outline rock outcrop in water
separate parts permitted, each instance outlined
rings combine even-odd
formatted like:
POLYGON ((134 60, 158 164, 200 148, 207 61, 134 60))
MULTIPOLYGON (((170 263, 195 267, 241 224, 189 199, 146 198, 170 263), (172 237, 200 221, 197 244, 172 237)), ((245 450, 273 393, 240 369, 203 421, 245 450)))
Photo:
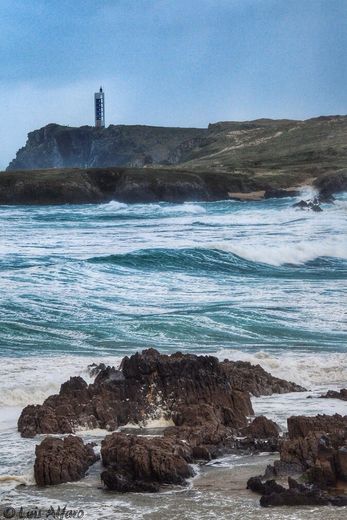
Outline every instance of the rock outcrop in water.
POLYGON ((97 461, 99 457, 94 452, 92 445, 88 444, 85 445, 81 438, 70 435, 62 439, 54 437, 47 437, 36 448, 36 458, 34 468, 34 474, 36 483, 40 486, 55 485, 67 482, 77 481, 84 477, 89 467, 97 461))
POLYGON ((192 450, 188 444, 165 437, 141 437, 119 433, 113 433, 105 438, 102 443, 101 453, 103 465, 106 469, 101 473, 101 479, 109 490, 124 492, 158 492, 161 485, 166 484, 185 485, 187 479, 195 474, 189 464, 193 461, 192 450))
POLYGON ((273 468, 269 467, 265 475, 279 476, 290 473, 301 475, 304 484, 300 484, 289 477, 289 489, 274 489, 274 480, 263 483, 263 479, 259 477, 250 480, 248 484, 249 488, 263 495, 260 502, 262 506, 291 505, 347 505, 347 495, 340 495, 339 483, 344 482, 344 488, 347 489, 347 416, 336 415, 332 416, 326 415, 318 415, 314 417, 296 416, 288 418, 288 436, 279 444, 280 460, 275 462, 273 468))
POLYGON ((347 389, 342 389, 339 391, 330 390, 325 394, 320 396, 320 398, 333 398, 342 400, 347 401, 347 389))
POLYGON ((94 382, 89 385, 80 377, 73 377, 61 386, 59 394, 51 396, 41 405, 28 405, 22 412, 18 422, 18 429, 23 437, 31 437, 41 433, 71 433, 78 427, 115 429, 128 423, 144 424, 150 419, 160 419, 171 420, 176 427, 185 428, 197 427, 230 428, 235 430, 247 426, 247 417, 253 414, 249 392, 256 394, 289 391, 302 391, 301 387, 273 377, 258 367, 247 364, 238 364, 231 361, 219 362, 217 358, 210 356, 200 356, 177 353, 165 356, 152 348, 123 359, 119 370, 109 367, 101 369, 94 382))

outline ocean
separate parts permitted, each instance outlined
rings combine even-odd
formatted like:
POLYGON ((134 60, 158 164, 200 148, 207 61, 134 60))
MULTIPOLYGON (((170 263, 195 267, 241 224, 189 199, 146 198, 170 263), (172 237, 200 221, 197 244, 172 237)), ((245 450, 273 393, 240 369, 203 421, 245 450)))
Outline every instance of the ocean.
MULTIPOLYGON (((103 362, 117 366, 123 356, 150 347, 169 353, 177 351, 216 355, 220 359, 247 360, 262 366, 274 375, 299 383, 309 389, 307 393, 253 398, 255 414, 264 413, 285 428, 287 416, 292 414, 347 413, 345 401, 305 399, 329 388, 341 388, 347 385, 346 301, 347 277, 347 248, 346 231, 347 195, 338 195, 334 205, 324 205, 322 214, 292 209, 295 199, 289 198, 249 202, 223 201, 210 203, 160 204, 123 204, 118 202, 96 205, 26 206, 1 206, 0 214, 0 505, 31 511, 67 505, 69 509, 82 510, 85 519, 109 518, 154 520, 206 519, 346 519, 346 508, 313 508, 264 510, 259 507, 259 497, 244 490, 247 477, 259 474, 275 456, 267 454, 250 457, 225 457, 198 469, 188 488, 167 490, 157 495, 119 495, 105 492, 101 487, 97 465, 82 482, 41 489, 33 485, 33 467, 35 444, 41 439, 21 439, 16 430, 17 417, 24 405, 42 402, 47 396, 59 391, 60 384, 71 376, 80 374, 88 380, 87 364, 103 362)), ((100 444, 104 431, 83 431, 81 435, 100 444)), ((305 189, 299 198, 312 196, 310 190, 305 189)))

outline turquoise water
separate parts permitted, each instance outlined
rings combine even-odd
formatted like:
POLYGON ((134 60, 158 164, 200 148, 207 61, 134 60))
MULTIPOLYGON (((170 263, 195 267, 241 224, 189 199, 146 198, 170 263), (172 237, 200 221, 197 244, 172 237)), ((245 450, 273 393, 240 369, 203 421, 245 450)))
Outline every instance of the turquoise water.
POLYGON ((325 206, 322 213, 301 212, 292 208, 293 198, 241 203, 235 202, 129 205, 113 202, 101 205, 30 207, 0 207, 1 256, 0 261, 0 355, 10 357, 53 353, 122 355, 151 345, 165 351, 174 350, 208 352, 229 349, 247 351, 346 351, 346 306, 347 260, 346 230, 347 198, 341 195, 333 206, 325 206))
MULTIPOLYGON (((347 196, 340 196, 334 205, 324 206, 321 214, 301 212, 292 208, 293 199, 241 203, 235 202, 129 205, 113 202, 101 205, 33 207, 0 207, 0 451, 0 506, 48 509, 51 505, 85 510, 85 519, 153 520, 180 519, 287 520, 345 519, 347 508, 260 509, 258 497, 245 490, 247 478, 263 472, 269 457, 229 457, 198 469, 198 475, 186 490, 175 489, 156 495, 105 493, 100 487, 100 465, 94 466, 84 481, 46 488, 36 488, 33 476, 35 445, 40 439, 21 439, 17 431, 17 420, 24 405, 42 403, 47 396, 59 392, 60 384, 73 375, 80 375, 90 382, 87 365, 95 361, 117 365, 123 356, 150 346, 169 352, 179 350, 197 353, 213 353, 220 358, 241 359, 260 364, 273 375, 297 382, 314 392, 275 395, 253 399, 255 414, 264 414, 285 428, 287 417, 294 414, 346 413, 346 402, 313 398, 328 389, 347 387, 346 319, 347 251, 346 228, 347 196)), ((94 440, 99 448, 106 431, 93 430, 78 432, 85 440, 94 440)))

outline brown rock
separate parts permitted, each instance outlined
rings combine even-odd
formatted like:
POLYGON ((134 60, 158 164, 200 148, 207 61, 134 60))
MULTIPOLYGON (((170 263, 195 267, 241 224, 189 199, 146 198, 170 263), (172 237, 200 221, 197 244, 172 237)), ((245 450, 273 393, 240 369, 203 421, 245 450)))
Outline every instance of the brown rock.
POLYGON ((287 421, 289 438, 293 439, 299 437, 306 437, 309 433, 316 432, 328 433, 331 432, 342 431, 347 428, 347 416, 342 416, 338 414, 332 415, 318 415, 314 417, 298 416, 289 417, 287 421))
POLYGON ((112 430, 129 422, 141 424, 152 418, 158 418, 163 415, 181 425, 201 425, 207 422, 238 428, 247 425, 247 416, 253 413, 248 392, 234 388, 227 373, 222 368, 222 364, 213 356, 199 356, 177 353, 170 356, 161 354, 152 348, 123 359, 120 370, 109 367, 100 370, 93 384, 89 385, 80 377, 76 377, 63 384, 58 395, 51 396, 41 405, 25 407, 18 422, 18 428, 23 437, 31 437, 38 433, 72 433, 77 426, 93 428, 98 427, 112 430))
POLYGON ((253 438, 267 439, 272 438, 277 438, 279 435, 280 429, 278 425, 273 421, 269 419, 264 416, 258 416, 245 428, 242 430, 242 434, 251 436, 253 438))
POLYGON ((239 361, 236 362, 232 361, 226 360, 221 364, 222 368, 229 377, 233 387, 243 391, 249 391, 253 396, 268 395, 275 393, 283 394, 284 393, 305 391, 304 388, 296 384, 273 376, 267 372, 259 365, 253 365, 249 362, 239 361))
POLYGON ((101 477, 108 489, 122 492, 141 491, 158 491, 162 484, 175 484, 184 485, 187 479, 194 474, 188 463, 192 461, 192 450, 188 445, 171 438, 151 437, 141 437, 119 433, 114 433, 107 436, 102 443, 101 455, 103 463, 106 468, 101 477))
POLYGON ((34 473, 36 482, 38 486, 52 485, 79 480, 84 477, 90 465, 96 462, 98 458, 90 444, 85 445, 79 437, 69 435, 63 439, 52 437, 48 437, 43 440, 40 445, 36 445, 36 458, 34 468, 34 473))

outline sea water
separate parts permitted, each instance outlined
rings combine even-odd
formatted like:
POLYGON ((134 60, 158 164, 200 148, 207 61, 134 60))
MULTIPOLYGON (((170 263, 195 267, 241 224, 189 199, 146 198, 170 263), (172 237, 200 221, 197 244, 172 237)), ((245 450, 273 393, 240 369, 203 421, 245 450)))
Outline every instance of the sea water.
MULTIPOLYGON (((59 391, 60 384, 74 374, 89 380, 87 365, 93 362, 117 365, 122 357, 144 348, 153 347, 168 353, 177 351, 216 355, 221 359, 246 360, 260 365, 275 375, 299 383, 307 388, 307 393, 253 398, 255 414, 265 413, 285 428, 287 416, 296 413, 347 413, 345 401, 315 399, 322 390, 347 386, 346 308, 347 262, 346 220, 347 196, 339 195, 334 205, 324 205, 322 214, 293 209, 291 198, 253 202, 226 201, 205 203, 127 205, 116 202, 98 205, 25 206, 1 206, 0 211, 0 482, 1 505, 32 511, 67 505, 72 510, 83 510, 85 518, 154 519, 252 519, 281 519, 346 518, 346 509, 316 508, 261 510, 257 497, 244 490, 248 476, 259 474, 274 456, 226 457, 200 469, 188 488, 163 491, 158 495, 122 495, 107 493, 101 489, 98 465, 82 482, 41 489, 33 486, 34 445, 42 439, 21 439, 15 428, 21 410, 26 404, 41 403, 47 396, 59 391)), ((100 444, 105 432, 91 431, 80 434, 100 444)))

